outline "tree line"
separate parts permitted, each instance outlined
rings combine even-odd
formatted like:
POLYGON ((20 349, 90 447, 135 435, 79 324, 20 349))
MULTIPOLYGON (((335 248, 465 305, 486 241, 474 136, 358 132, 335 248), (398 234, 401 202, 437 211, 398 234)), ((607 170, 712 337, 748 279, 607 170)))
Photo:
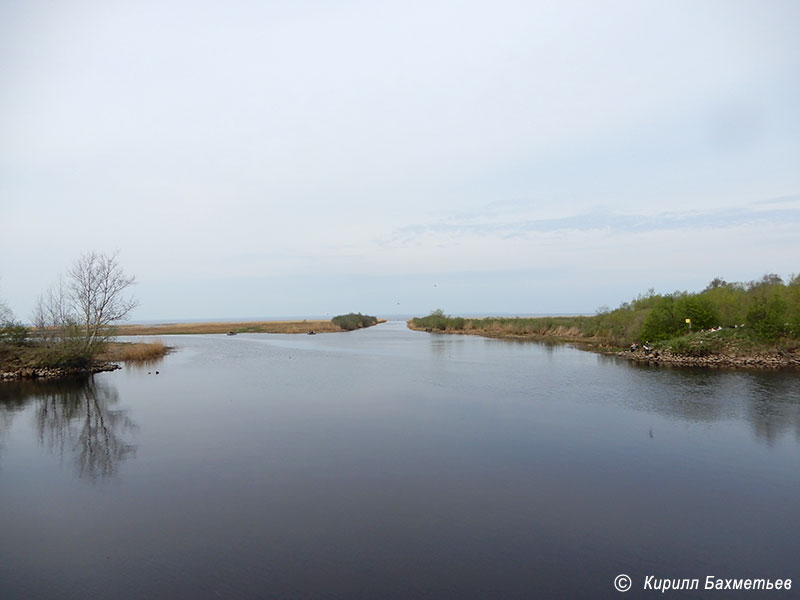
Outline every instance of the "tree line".
POLYGON ((800 275, 793 275, 786 282, 777 274, 768 274, 759 279, 748 282, 728 282, 718 277, 711 281, 705 289, 698 293, 680 292, 661 295, 650 291, 613 311, 601 311, 597 316, 597 329, 608 331, 614 338, 641 339, 656 341, 667 340, 696 331, 719 327, 747 329, 754 337, 763 341, 773 341, 781 337, 800 338, 800 275))

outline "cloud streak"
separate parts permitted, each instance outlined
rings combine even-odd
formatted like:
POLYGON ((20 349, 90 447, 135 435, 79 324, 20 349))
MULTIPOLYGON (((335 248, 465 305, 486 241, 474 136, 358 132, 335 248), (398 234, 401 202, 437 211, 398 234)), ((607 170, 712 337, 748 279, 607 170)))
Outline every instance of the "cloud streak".
POLYGON ((523 238, 544 234, 567 232, 606 232, 614 234, 629 234, 661 231, 674 232, 774 224, 779 225, 800 224, 800 207, 770 208, 772 204, 784 204, 799 197, 789 196, 781 199, 757 202, 745 207, 723 208, 705 211, 665 212, 655 215, 623 214, 604 211, 597 211, 556 218, 515 218, 513 214, 496 215, 489 221, 476 216, 444 219, 428 224, 411 224, 397 229, 382 242, 389 245, 408 243, 421 236, 445 234, 455 237, 464 236, 495 237, 500 239, 523 238))

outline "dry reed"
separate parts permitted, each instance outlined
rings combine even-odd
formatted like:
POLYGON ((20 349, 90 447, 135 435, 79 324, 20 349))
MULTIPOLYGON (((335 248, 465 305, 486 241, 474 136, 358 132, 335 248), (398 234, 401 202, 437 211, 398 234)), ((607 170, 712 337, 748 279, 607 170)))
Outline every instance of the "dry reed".
POLYGON ((172 349, 159 340, 155 340, 151 342, 141 343, 128 343, 114 342, 108 343, 106 347, 100 356, 101 360, 113 362, 119 361, 130 362, 146 362, 158 360, 166 355, 172 349))
POLYGON ((242 322, 181 323, 174 323, 154 325, 123 325, 116 328, 117 335, 124 336, 180 334, 224 334, 229 332, 240 333, 306 333, 312 330, 317 333, 334 332, 340 332, 344 330, 329 320, 303 320, 301 321, 276 321, 242 322))

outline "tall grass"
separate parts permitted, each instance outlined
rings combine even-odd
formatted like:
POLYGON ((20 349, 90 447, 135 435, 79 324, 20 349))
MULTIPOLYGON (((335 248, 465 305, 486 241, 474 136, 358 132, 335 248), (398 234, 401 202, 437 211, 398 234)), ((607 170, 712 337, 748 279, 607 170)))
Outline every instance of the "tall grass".
POLYGON ((591 317, 545 317, 531 318, 503 317, 471 318, 455 317, 446 315, 438 309, 427 316, 414 318, 410 321, 414 328, 435 331, 442 331, 472 333, 483 333, 491 335, 550 336, 571 337, 583 337, 592 334, 590 324, 591 317))
POLYGON ((155 361, 163 357, 169 352, 170 348, 164 344, 161 340, 155 340, 151 342, 133 343, 109 343, 99 358, 106 361, 145 362, 155 361))
POLYGON ((117 335, 124 336, 153 335, 193 334, 225 334, 229 332, 242 333, 306 333, 310 330, 317 332, 338 332, 342 330, 328 320, 301 320, 297 321, 264 321, 230 322, 173 323, 157 325, 122 325, 117 327, 117 335))

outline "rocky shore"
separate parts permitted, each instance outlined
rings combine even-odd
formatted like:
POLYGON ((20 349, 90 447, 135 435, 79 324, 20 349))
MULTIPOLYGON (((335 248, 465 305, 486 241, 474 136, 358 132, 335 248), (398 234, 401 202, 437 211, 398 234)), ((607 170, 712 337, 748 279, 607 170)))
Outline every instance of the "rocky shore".
POLYGON ((797 353, 765 354, 740 355, 711 354, 704 356, 691 356, 673 353, 668 350, 655 350, 648 353, 642 350, 632 351, 619 351, 616 355, 636 362, 655 365, 695 367, 713 367, 735 369, 743 368, 756 369, 800 368, 800 357, 797 353))
POLYGON ((5 372, 0 372, 0 381, 8 380, 31 379, 51 379, 68 377, 85 376, 96 373, 102 372, 113 371, 121 368, 120 365, 112 363, 99 363, 86 367, 73 367, 39 368, 27 367, 5 372))

